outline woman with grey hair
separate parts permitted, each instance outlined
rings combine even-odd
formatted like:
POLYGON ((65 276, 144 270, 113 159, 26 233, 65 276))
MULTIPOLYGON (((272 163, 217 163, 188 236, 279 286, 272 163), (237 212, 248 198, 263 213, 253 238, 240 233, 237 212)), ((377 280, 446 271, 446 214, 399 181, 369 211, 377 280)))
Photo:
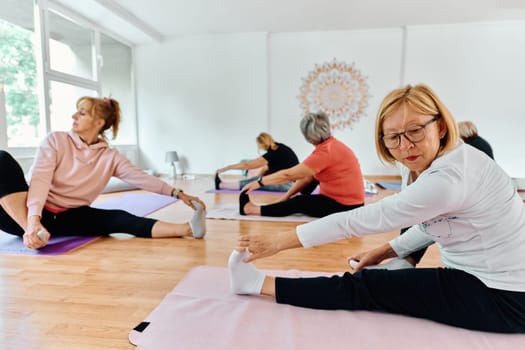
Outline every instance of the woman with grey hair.
POLYGON ((314 217, 322 217, 336 212, 347 211, 362 206, 364 202, 364 184, 362 174, 358 160, 351 149, 331 135, 330 123, 326 113, 313 113, 307 115, 301 120, 300 127, 305 139, 315 147, 314 151, 302 162, 297 165, 260 178, 255 181, 244 186, 239 198, 239 210, 242 215, 251 215, 279 217, 299 213, 314 217), (294 185, 289 189, 287 193, 272 204, 259 206, 251 202, 247 193, 263 186, 285 183, 295 181, 294 185), (320 190, 318 194, 311 194, 313 185, 319 183, 320 190))

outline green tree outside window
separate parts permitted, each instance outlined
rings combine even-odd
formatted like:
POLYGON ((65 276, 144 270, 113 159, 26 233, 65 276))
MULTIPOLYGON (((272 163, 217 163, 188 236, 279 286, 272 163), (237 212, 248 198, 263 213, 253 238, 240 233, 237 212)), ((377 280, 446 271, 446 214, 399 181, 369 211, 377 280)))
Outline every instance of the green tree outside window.
POLYGON ((8 140, 17 132, 17 126, 25 122, 33 126, 36 135, 40 121, 38 102, 37 85, 37 70, 33 45, 31 39, 32 32, 0 19, 0 93, 5 93, 5 107, 7 116, 8 136, 8 140))

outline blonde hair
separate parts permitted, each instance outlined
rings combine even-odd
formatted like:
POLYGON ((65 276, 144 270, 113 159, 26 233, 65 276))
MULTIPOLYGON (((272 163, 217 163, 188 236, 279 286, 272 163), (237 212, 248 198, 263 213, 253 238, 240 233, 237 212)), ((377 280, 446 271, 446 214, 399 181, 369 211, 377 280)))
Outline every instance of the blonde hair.
POLYGON ((94 117, 103 119, 106 122, 99 132, 99 135, 106 140, 105 131, 111 128, 112 130, 112 139, 115 139, 117 137, 119 126, 121 119, 121 113, 119 104, 117 100, 110 98, 98 98, 87 96, 83 96, 77 100, 76 107, 78 108, 82 102, 86 101, 91 103, 91 107, 89 113, 94 117))
POLYGON ((418 113, 434 116, 441 116, 437 123, 443 122, 448 130, 442 139, 438 156, 454 148, 458 140, 458 128, 455 119, 433 90, 423 84, 419 84, 414 86, 410 85, 394 90, 387 95, 383 100, 379 108, 376 119, 375 136, 376 151, 380 159, 388 163, 394 163, 396 160, 384 144, 382 139, 383 135, 383 121, 402 105, 406 105, 414 111, 418 113))
POLYGON ((265 132, 262 132, 257 136, 256 140, 257 144, 263 148, 263 149, 267 150, 272 149, 270 150, 275 150, 279 147, 278 146, 275 141, 271 135, 265 132))
POLYGON ((472 138, 478 136, 478 132, 477 128, 473 122, 469 121, 460 121, 462 122, 458 122, 459 136, 464 140, 472 138))

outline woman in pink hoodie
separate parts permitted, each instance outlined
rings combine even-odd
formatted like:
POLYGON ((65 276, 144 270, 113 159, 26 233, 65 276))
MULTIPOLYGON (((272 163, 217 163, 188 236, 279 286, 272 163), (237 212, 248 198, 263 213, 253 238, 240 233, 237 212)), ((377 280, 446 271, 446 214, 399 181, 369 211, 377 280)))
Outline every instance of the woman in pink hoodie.
POLYGON ((15 160, 5 151, 0 151, 0 230, 23 237, 25 245, 29 248, 36 249, 45 245, 51 235, 96 235, 123 232, 138 236, 155 238, 193 236, 201 239, 205 233, 205 204, 197 197, 189 195, 157 178, 147 174, 135 166, 117 150, 109 146, 104 132, 111 130, 113 138, 117 136, 120 119, 120 109, 118 101, 108 98, 81 97, 77 102, 77 112, 72 116, 73 122, 72 129, 68 132, 52 132, 43 141, 36 156, 29 187, 24 178, 23 171, 15 160), (91 204, 103 190, 112 176, 118 177, 128 183, 145 190, 178 198, 196 211, 189 223, 178 224, 136 216, 122 210, 110 210, 91 208, 91 204))

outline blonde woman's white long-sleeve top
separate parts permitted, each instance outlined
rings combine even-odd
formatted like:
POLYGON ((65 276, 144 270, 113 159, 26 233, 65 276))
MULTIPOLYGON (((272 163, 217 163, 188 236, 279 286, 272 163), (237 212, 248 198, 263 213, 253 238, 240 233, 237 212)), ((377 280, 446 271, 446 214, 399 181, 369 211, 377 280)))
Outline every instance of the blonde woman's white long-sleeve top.
MULTIPOLYGON (((305 248, 355 236, 362 236, 390 231, 405 227, 413 226, 402 235, 389 242, 399 257, 404 257, 417 250, 436 242, 440 250, 442 261, 446 267, 460 269, 475 276, 492 288, 525 292, 525 207, 510 178, 494 161, 481 152, 461 142, 456 148, 436 159, 427 170, 420 174, 416 181, 398 193, 375 203, 346 212, 338 213, 297 227, 297 237, 305 248)), ((404 179, 408 169, 404 169, 404 179)))

